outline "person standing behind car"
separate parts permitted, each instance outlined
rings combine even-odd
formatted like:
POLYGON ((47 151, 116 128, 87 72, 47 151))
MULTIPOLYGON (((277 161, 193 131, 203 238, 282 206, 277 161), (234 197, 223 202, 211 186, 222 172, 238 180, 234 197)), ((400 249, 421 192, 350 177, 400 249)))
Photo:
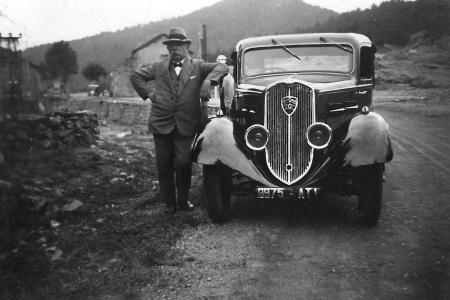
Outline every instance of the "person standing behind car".
POLYGON ((169 30, 168 38, 163 42, 167 47, 170 57, 134 72, 130 78, 132 84, 136 91, 144 100, 150 99, 153 103, 149 118, 149 129, 154 138, 161 199, 167 204, 167 212, 174 213, 178 208, 182 210, 190 210, 194 207, 188 200, 191 178, 192 167, 189 153, 196 127, 200 124, 200 99, 208 99, 212 81, 216 85, 228 72, 226 65, 211 63, 207 63, 198 59, 192 59, 188 53, 191 40, 187 38, 185 30, 181 27, 174 27, 169 30), (149 93, 146 86, 147 81, 154 81, 154 87, 149 93))
MULTIPOLYGON (((234 80, 232 74, 232 68, 234 67, 229 67, 229 73, 224 77, 222 81, 222 85, 219 92, 220 96, 220 108, 224 114, 228 114, 234 95, 234 80)), ((227 59, 225 55, 219 55, 216 60, 217 63, 225 64, 227 63, 227 59)))

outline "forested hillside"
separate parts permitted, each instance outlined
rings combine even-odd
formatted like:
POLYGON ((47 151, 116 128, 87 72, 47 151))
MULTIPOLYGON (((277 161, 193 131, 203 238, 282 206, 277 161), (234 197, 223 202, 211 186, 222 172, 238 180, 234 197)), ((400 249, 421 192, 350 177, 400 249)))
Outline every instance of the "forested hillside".
POLYGON ((406 1, 394 0, 389 2, 383 2, 378 6, 374 5, 371 9, 363 10, 357 10, 345 13, 332 17, 326 22, 316 26, 301 31, 304 32, 325 32, 329 31, 346 32, 355 32, 364 34, 368 36, 379 45, 383 45, 385 43, 399 45, 404 45, 409 42, 411 35, 423 30, 425 37, 429 37, 436 36, 441 34, 450 33, 450 0, 428 0, 406 1))

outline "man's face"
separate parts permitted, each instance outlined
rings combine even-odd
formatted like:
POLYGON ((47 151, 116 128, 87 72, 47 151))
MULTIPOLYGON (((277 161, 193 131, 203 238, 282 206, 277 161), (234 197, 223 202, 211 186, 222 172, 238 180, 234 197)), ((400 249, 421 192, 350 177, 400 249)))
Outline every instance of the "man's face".
POLYGON ((175 62, 179 62, 181 61, 187 56, 189 48, 189 44, 185 43, 171 43, 167 45, 167 48, 172 61, 175 62))

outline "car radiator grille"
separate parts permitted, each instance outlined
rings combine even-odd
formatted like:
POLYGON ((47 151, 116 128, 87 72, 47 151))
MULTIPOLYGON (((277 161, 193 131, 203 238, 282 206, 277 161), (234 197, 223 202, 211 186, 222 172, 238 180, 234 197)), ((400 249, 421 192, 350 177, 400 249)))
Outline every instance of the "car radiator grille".
POLYGON ((266 149, 266 158, 268 167, 274 176, 284 183, 290 185, 297 181, 304 176, 311 166, 313 153, 312 148, 308 145, 306 137, 306 130, 308 126, 315 122, 315 112, 314 93, 312 88, 298 82, 288 83, 283 82, 268 88, 265 95, 265 125, 270 133, 270 137, 266 149), (297 108, 293 111, 285 112, 282 102, 285 97, 293 99, 297 98, 297 108))

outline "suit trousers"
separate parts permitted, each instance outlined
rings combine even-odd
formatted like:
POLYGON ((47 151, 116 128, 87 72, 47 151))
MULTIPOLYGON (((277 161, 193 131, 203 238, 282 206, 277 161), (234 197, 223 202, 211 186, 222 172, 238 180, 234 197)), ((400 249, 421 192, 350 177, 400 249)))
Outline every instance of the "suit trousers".
POLYGON ((178 201, 178 205, 184 205, 188 199, 188 196, 191 183, 192 168, 192 164, 190 156, 190 150, 194 137, 188 137, 180 135, 176 128, 171 134, 153 134, 155 145, 157 164, 157 168, 161 199, 170 207, 176 205, 176 198, 178 201))

